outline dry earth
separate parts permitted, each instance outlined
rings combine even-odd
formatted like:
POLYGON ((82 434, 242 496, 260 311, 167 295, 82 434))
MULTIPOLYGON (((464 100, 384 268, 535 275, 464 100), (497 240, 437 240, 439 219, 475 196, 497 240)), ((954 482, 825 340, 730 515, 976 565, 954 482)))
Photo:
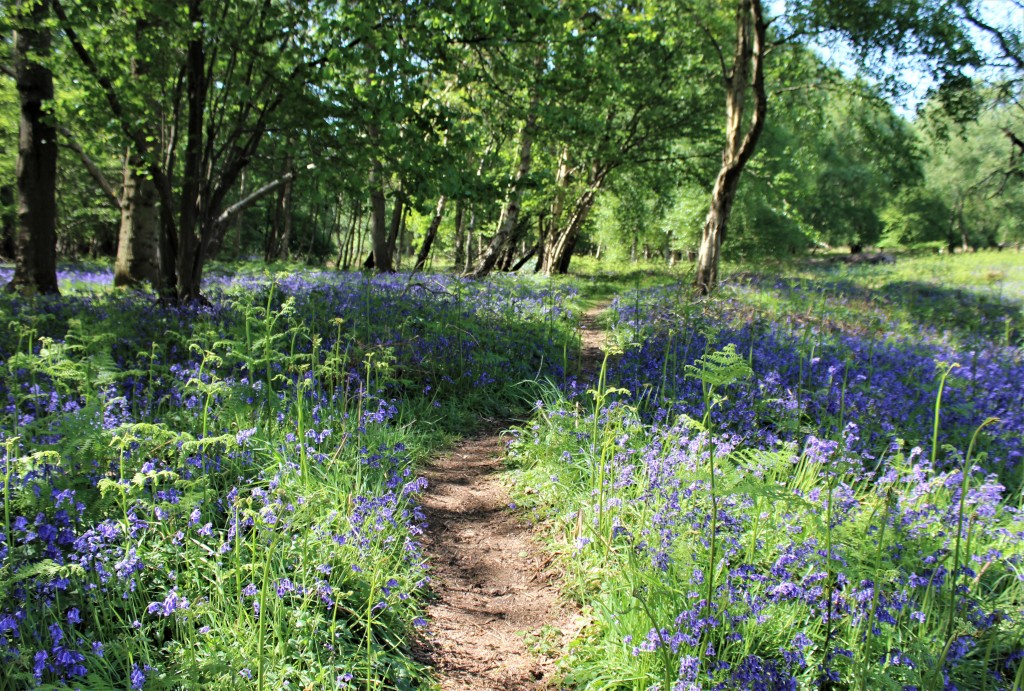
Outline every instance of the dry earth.
MULTIPOLYGON (((417 653, 422 660, 434 666, 443 691, 556 689, 554 657, 582 625, 577 611, 559 595, 559 578, 543 551, 532 526, 510 506, 510 498, 501 474, 505 447, 500 431, 505 425, 491 420, 487 431, 461 442, 454 450, 434 460, 423 470, 430 483, 423 501, 429 527, 424 541, 432 568, 432 584, 437 598, 428 606, 429 633, 417 653)), ((602 334, 596 327, 596 318, 605 306, 592 309, 583 316, 583 370, 593 372, 600 366, 602 334)))

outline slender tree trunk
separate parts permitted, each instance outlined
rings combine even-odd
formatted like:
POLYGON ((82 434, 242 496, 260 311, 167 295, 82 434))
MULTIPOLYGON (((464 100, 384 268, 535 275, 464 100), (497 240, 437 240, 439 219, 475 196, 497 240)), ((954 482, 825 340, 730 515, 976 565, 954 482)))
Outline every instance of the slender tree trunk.
POLYGON ((408 255, 411 255, 411 242, 408 231, 407 224, 409 210, 409 206, 403 202, 400 210, 396 204, 395 213, 399 213, 399 220, 395 243, 395 250, 393 254, 396 258, 396 269, 401 269, 403 258, 408 255))
MULTIPOLYGON (((309 262, 313 255, 314 249, 318 235, 321 213, 323 204, 319 180, 315 184, 315 199, 317 200, 313 207, 313 213, 308 225, 309 229, 309 241, 307 245, 304 258, 306 262, 309 262)), ((327 240, 329 244, 333 232, 333 228, 328 231, 327 240)))
POLYGON ((477 216, 475 208, 471 205, 469 211, 469 220, 466 229, 465 261, 463 266, 459 267, 457 265, 456 270, 465 273, 469 272, 475 260, 474 241, 476 237, 477 216))
POLYGON ((536 255, 537 259, 533 271, 536 273, 540 273, 544 265, 545 257, 545 246, 547 241, 547 237, 549 233, 549 223, 546 219, 546 215, 542 213, 539 217, 538 226, 538 238, 537 251, 536 255))
POLYGON ((15 239, 15 273, 7 288, 24 293, 59 294, 56 272, 56 176, 58 152, 55 127, 52 121, 53 81, 50 69, 36 61, 37 57, 44 59, 50 55, 51 39, 46 23, 50 12, 48 0, 37 0, 33 4, 19 0, 14 7, 15 30, 13 38, 15 79, 19 98, 19 142, 16 164, 17 215, 18 221, 15 239))
MULTIPOLYGON (((474 214, 473 205, 469 200, 461 200, 457 201, 455 224, 456 228, 454 270, 458 272, 468 272, 473 263, 472 233, 476 225, 476 218, 474 214), (466 211, 467 205, 469 209, 467 228, 466 222, 467 218, 466 211)), ((475 174, 476 180, 480 180, 487 166, 488 158, 492 151, 490 144, 481 156, 475 174)))
POLYGON ((353 261, 353 257, 356 256, 355 252, 357 239, 360 253, 362 246, 362 236, 364 236, 362 202, 357 202, 351 221, 344 262, 343 266, 345 270, 349 269, 353 261))
POLYGON ((456 201, 456 207, 454 223, 455 229, 454 265, 457 271, 464 263, 465 247, 465 202, 461 199, 456 201))
MULTIPOLYGON (((243 253, 242 220, 242 213, 237 213, 230 222, 235 232, 233 256, 237 259, 241 258, 243 253)), ((244 199, 246 190, 246 175, 244 170, 240 175, 240 186, 239 193, 244 199)))
POLYGON ((160 221, 157 190, 152 180, 144 173, 144 163, 136 157, 127 154, 124 166, 124 184, 121 202, 121 218, 117 254, 114 271, 114 286, 137 287, 145 281, 159 294, 161 288, 160 251, 160 221))
POLYGON ((509 239, 513 234, 518 224, 526 178, 532 165, 532 151, 539 100, 535 94, 530 105, 525 122, 520 134, 520 142, 518 156, 518 164, 516 172, 507 192, 506 201, 499 218, 497 229, 486 250, 478 260, 473 270, 468 275, 475 278, 483 277, 490 272, 501 255, 509 239))
POLYGON ((440 196, 433 216, 422 244, 418 253, 413 271, 421 271, 425 264, 443 217, 446 203, 446 196, 440 196))
POLYGON ((335 265, 335 270, 340 270, 345 256, 347 237, 346 230, 342 222, 343 208, 339 205, 333 209, 331 229, 328 237, 334 241, 337 251, 335 265))
POLYGON ((559 261, 555 268, 555 272, 559 274, 564 274, 568 273, 570 262, 575 250, 575 247, 578 241, 579 235, 578 230, 566 244, 565 249, 561 256, 559 261))
POLYGON ((721 167, 714 184, 709 209, 703 227, 694 284, 702 294, 709 294, 717 284, 721 249, 743 169, 755 151, 758 140, 764 128, 767 109, 767 98, 764 80, 765 25, 761 0, 740 0, 736 17, 736 43, 732 68, 724 77, 726 92, 726 144, 723 150, 721 167), (745 98, 749 85, 753 98, 753 111, 744 130, 747 117, 745 98))

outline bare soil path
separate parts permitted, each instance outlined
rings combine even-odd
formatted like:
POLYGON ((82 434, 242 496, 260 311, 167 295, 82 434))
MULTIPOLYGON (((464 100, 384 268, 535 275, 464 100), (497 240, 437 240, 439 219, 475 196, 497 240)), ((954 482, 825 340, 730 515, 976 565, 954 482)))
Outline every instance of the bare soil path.
MULTIPOLYGON (((416 656, 434 666, 443 691, 501 691, 556 689, 554 662, 562 647, 582 626, 577 611, 559 595, 558 578, 538 541, 533 527, 510 507, 510 498, 502 476, 505 443, 499 432, 509 424, 489 420, 485 431, 465 440, 448 453, 433 460, 423 471, 430 484, 422 500, 429 527, 423 541, 431 563, 433 588, 437 597, 428 607, 429 634, 416 656)), ((583 318, 583 370, 592 373, 601 364, 601 335, 596 328, 596 318, 604 306, 588 311, 583 318)))

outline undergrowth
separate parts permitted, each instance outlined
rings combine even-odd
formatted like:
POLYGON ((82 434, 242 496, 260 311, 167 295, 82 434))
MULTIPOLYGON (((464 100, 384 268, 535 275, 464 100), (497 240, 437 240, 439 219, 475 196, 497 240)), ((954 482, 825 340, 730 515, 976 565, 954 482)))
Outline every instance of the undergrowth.
POLYGON ((514 382, 538 375, 560 378, 572 337, 562 307, 567 290, 505 281, 468 283, 444 277, 323 275, 216 278, 208 285, 211 307, 171 308, 145 296, 92 292, 61 299, 0 297, 0 312, 7 329, 0 334, 0 478, 4 494, 0 542, 0 689, 53 688, 411 689, 430 686, 430 672, 410 656, 430 577, 419 542, 424 521, 416 500, 426 483, 416 472, 418 461, 483 415, 503 414, 519 405, 514 382))
POLYGON ((860 285, 807 283, 750 275, 725 287, 715 301, 689 302, 687 286, 640 289, 615 300, 609 357, 593 381, 539 387, 533 417, 511 443, 517 502, 547 524, 571 593, 593 619, 562 663, 567 685, 583 689, 1017 689, 1024 681, 1024 591, 1021 498, 1024 427, 1024 364, 1012 328, 981 329, 974 312, 931 328, 930 310, 894 303, 860 285), (871 307, 866 319, 849 319, 859 301, 871 307))

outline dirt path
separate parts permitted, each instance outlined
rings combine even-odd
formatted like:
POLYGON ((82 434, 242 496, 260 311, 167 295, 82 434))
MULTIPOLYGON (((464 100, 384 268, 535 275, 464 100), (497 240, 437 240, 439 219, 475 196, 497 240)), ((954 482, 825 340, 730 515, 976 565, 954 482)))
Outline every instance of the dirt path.
MULTIPOLYGON (((460 443, 454 450, 436 459, 423 470, 430 484, 422 501, 429 526, 424 542, 432 567, 432 585, 438 597, 428 608, 430 634, 418 656, 435 667, 443 691, 482 691, 557 688, 553 665, 562 645, 580 629, 578 613, 558 595, 558 581, 529 524, 510 508, 510 498, 501 477, 504 443, 499 431, 508 426, 492 420, 487 431, 460 443)), ((601 364, 600 338, 595 319, 602 308, 594 308, 583 317, 583 370, 593 372, 601 364)))
POLYGON ((522 634, 543 637, 546 626, 565 631, 573 614, 559 596, 555 580, 528 524, 509 509, 510 499, 500 477, 505 444, 495 430, 467 440, 426 468, 425 474, 430 484, 423 501, 429 527, 424 543, 432 565, 432 585, 439 598, 428 607, 431 637, 425 658, 436 667, 442 690, 552 689, 553 659, 532 655, 522 634))
POLYGON ((608 307, 609 303, 601 303, 583 313, 580 326, 581 336, 581 368, 584 374, 596 375, 600 368, 604 357, 603 349, 607 336, 606 332, 600 328, 599 317, 608 307))

